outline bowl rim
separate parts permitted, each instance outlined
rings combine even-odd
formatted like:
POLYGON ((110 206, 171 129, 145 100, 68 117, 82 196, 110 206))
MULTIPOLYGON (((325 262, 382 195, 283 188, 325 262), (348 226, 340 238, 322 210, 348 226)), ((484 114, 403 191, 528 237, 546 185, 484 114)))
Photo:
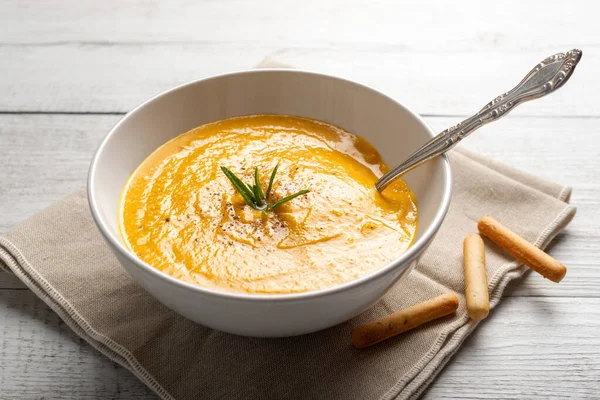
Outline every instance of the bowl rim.
POLYGON ((162 97, 187 87, 207 81, 224 78, 235 75, 248 75, 275 72, 316 76, 342 82, 369 90, 393 103, 404 110, 419 122, 432 137, 436 134, 421 116, 390 96, 367 85, 334 75, 313 71, 291 68, 256 68, 222 73, 209 76, 184 83, 162 92, 144 101, 123 116, 111 129, 101 142, 94 154, 88 171, 87 186, 87 194, 89 207, 96 226, 109 245, 134 265, 144 270, 157 278, 182 289, 204 295, 218 297, 224 300, 239 300, 255 302, 296 301, 326 296, 352 289, 365 283, 376 279, 390 270, 399 267, 403 264, 405 269, 425 249, 435 236, 447 214, 451 200, 452 190, 452 177, 451 168, 448 156, 444 153, 440 158, 442 164, 444 185, 441 205, 438 209, 431 224, 419 238, 400 256, 382 267, 356 279, 334 286, 317 290, 297 293, 265 294, 234 292, 210 288, 181 280, 153 267, 139 258, 131 250, 127 249, 120 239, 114 236, 100 213, 98 202, 93 188, 98 167, 99 159, 107 144, 123 124, 134 114, 149 104, 162 97))

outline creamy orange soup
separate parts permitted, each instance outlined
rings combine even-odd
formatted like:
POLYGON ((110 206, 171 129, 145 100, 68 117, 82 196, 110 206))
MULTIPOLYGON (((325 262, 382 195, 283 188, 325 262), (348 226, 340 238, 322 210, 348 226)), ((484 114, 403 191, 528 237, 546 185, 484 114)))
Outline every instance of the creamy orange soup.
POLYGON ((384 266, 407 250, 413 241, 417 230, 417 209, 414 197, 405 183, 398 179, 381 195, 375 190, 374 183, 387 169, 377 151, 365 140, 329 124, 305 118, 273 115, 256 115, 229 119, 201 126, 171 140, 148 157, 131 176, 123 191, 119 213, 120 230, 125 244, 145 262, 179 279, 199 285, 228 291, 271 294, 302 292, 326 288, 355 279, 384 266), (311 191, 264 214, 249 207, 219 167, 224 165, 246 183, 252 183, 254 168, 259 167, 261 186, 266 192, 270 173, 279 162, 271 196, 274 201, 304 189, 311 191))

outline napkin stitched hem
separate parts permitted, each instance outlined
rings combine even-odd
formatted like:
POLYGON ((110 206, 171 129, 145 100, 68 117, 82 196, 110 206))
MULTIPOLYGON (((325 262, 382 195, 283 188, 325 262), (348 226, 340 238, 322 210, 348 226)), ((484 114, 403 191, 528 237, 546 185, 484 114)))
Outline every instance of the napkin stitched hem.
POLYGON ((572 188, 569 186, 564 186, 559 195, 558 194, 558 199, 564 202, 567 202, 572 192, 572 188))
POLYGON ((113 340, 98 332, 78 313, 64 297, 35 270, 15 245, 6 238, 0 236, 0 258, 19 279, 54 311, 58 314, 67 325, 88 343, 107 357, 130 371, 139 379, 163 399, 174 400, 172 396, 158 383, 150 373, 145 370, 134 356, 126 349, 113 340))

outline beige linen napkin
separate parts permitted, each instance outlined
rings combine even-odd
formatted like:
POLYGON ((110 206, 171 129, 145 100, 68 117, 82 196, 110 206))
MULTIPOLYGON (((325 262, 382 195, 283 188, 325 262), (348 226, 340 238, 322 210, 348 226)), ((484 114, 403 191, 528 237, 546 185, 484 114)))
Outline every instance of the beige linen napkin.
MULTIPOLYGON (((543 249, 573 217, 576 209, 566 204, 571 190, 462 150, 450 153, 454 181, 452 205, 439 234, 414 271, 376 305, 351 321, 317 333, 284 339, 261 339, 241 337, 215 331, 188 321, 161 305, 135 283, 119 264, 103 241, 92 220, 83 189, 18 225, 0 238, 0 260, 56 312, 79 335, 104 354, 131 371, 161 397, 167 399, 219 398, 234 399, 239 398, 408 399, 417 398, 444 366, 476 325, 466 315, 463 292, 462 239, 475 230, 478 218, 489 213, 543 249), (457 313, 367 349, 357 351, 349 344, 352 327, 448 291, 456 292, 462 302, 457 313)), ((513 261, 492 244, 487 243, 488 276, 492 308, 496 306, 507 283, 523 274, 527 269, 513 261)))

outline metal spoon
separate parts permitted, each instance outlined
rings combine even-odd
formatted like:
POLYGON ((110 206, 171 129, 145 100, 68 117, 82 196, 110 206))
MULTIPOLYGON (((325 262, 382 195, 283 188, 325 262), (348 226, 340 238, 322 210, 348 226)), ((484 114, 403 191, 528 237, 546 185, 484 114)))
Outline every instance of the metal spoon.
POLYGON ((570 77, 582 56, 582 50, 574 49, 565 53, 559 53, 545 59, 529 72, 521 82, 512 90, 497 97, 489 103, 479 112, 456 125, 444 130, 416 151, 403 162, 382 176, 375 184, 377 190, 381 192, 390 182, 420 165, 446 152, 452 148, 460 141, 482 126, 489 123, 500 119, 521 103, 542 97, 554 91, 564 85, 570 77))

